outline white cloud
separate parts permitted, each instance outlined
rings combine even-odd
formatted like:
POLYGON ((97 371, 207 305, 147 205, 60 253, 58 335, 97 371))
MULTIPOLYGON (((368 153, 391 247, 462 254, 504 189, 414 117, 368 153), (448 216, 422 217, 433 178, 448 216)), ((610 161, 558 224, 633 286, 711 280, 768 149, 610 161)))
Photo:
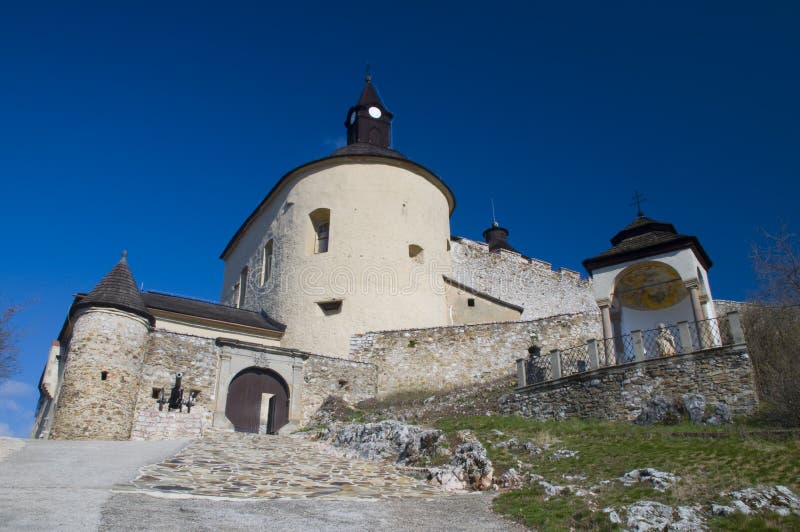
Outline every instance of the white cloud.
POLYGON ((6 423, 0 423, 0 437, 14 437, 15 435, 13 431, 11 429, 10 425, 6 423))
POLYGON ((25 382, 12 380, 8 380, 0 384, 0 398, 24 398, 36 396, 36 388, 32 385, 25 382))
POLYGON ((19 412, 24 409, 15 401, 10 399, 5 399, 0 397, 0 409, 9 412, 19 412))

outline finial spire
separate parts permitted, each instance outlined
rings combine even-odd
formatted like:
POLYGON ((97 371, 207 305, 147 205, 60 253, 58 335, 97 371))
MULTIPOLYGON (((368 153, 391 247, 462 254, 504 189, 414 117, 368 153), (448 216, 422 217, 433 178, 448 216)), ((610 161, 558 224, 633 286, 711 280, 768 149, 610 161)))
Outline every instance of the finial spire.
POLYGON ((637 213, 638 217, 643 217, 644 215, 641 204, 647 200, 644 195, 639 193, 636 189, 633 196, 633 200, 630 204, 630 206, 637 206, 637 213))
POLYGON ((122 253, 121 257, 121 261, 126 261, 127 257, 127 250, 123 250, 122 253))
POLYGON ((365 72, 365 81, 367 82, 371 82, 372 77, 371 72, 371 66, 369 62, 366 63, 365 72))
POLYGON ((492 226, 495 227, 499 227, 499 224, 496 219, 495 212, 495 208, 493 198, 490 199, 491 202, 492 212, 492 226))

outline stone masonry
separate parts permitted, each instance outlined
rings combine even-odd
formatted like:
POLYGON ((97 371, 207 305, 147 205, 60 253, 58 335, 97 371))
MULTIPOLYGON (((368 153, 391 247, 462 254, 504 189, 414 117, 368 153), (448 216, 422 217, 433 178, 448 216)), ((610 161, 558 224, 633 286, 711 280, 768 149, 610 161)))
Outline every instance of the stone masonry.
POLYGON ((578 272, 562 268, 554 272, 549 263, 504 250, 490 252, 486 244, 464 238, 451 241, 451 258, 453 277, 458 282, 502 300, 524 308, 522 320, 531 320, 561 314, 599 311, 592 292, 591 281, 580 277, 578 272))
POLYGON ((539 420, 565 419, 573 417, 606 419, 620 421, 633 421, 639 416, 645 403, 657 397, 676 398, 688 393, 704 395, 706 401, 724 403, 734 417, 751 414, 758 406, 750 358, 744 349, 739 346, 655 359, 607 367, 543 383, 539 383, 519 389, 502 401, 501 410, 504 414, 517 414, 539 420))
POLYGON ((170 427, 172 417, 168 417, 151 419, 152 413, 158 413, 158 405, 153 397, 154 389, 163 387, 167 399, 174 384, 175 372, 183 373, 182 385, 186 400, 192 391, 198 392, 196 396, 196 403, 192 410, 192 416, 199 417, 201 425, 200 431, 211 425, 215 401, 215 391, 219 359, 219 349, 211 339, 165 331, 154 330, 150 334, 147 357, 143 366, 141 381, 138 392, 136 412, 133 432, 137 434, 157 434, 152 423, 156 423, 164 433, 172 433, 178 429, 170 427), (149 427, 146 431, 139 423, 147 423, 149 427))
POLYGON ((76 317, 72 333, 64 378, 58 397, 58 408, 50 434, 53 439, 94 439, 107 440, 130 439, 138 386, 148 333, 148 324, 145 320, 131 314, 105 308, 86 310, 76 317))
POLYGON ((329 396, 339 397, 352 404, 375 396, 377 388, 377 367, 371 363, 351 361, 318 355, 310 355, 304 364, 303 377, 303 390, 302 423, 307 422, 329 396))
POLYGON ((545 353, 553 349, 564 349, 581 344, 601 334, 599 316, 594 312, 560 315, 533 321, 496 323, 376 332, 353 336, 351 343, 351 359, 376 364, 378 371, 378 397, 404 391, 427 390, 440 390, 492 380, 515 371, 515 360, 527 356, 527 349, 534 342, 545 353))

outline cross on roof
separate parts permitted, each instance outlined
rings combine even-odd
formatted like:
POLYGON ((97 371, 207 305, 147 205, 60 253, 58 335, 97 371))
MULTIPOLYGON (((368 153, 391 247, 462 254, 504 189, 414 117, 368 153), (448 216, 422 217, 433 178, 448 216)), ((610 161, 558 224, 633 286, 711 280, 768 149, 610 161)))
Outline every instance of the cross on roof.
POLYGON ((637 206, 637 215, 643 218, 644 214, 641 207, 641 203, 645 202, 646 200, 645 196, 637 191, 635 191, 633 197, 633 202, 630 203, 630 206, 637 206))

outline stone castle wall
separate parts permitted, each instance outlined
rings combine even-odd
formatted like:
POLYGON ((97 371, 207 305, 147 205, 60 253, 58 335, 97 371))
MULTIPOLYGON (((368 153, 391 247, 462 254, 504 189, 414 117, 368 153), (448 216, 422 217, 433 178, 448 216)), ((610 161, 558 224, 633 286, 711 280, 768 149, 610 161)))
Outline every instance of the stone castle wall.
MULTIPOLYGON (((215 392, 219 361, 219 349, 212 339, 165 331, 155 330, 150 334, 147 356, 142 367, 142 374, 137 394, 137 405, 133 430, 134 436, 149 439, 164 439, 170 437, 189 437, 184 426, 195 427, 198 423, 194 421, 187 426, 182 416, 186 416, 186 412, 178 413, 173 416, 159 416, 158 405, 153 396, 153 388, 164 388, 165 398, 168 398, 177 372, 183 373, 182 385, 187 400, 191 391, 198 391, 195 405, 192 409, 191 417, 199 422, 197 437, 211 424, 216 397, 215 392), (168 436, 179 433, 183 436, 168 436)), ((162 414, 168 410, 165 404, 162 414)))
POLYGON ((450 253, 453 277, 458 282, 502 300, 524 308, 522 320, 533 320, 560 314, 598 311, 592 291, 591 280, 581 278, 578 272, 566 269, 552 270, 550 263, 524 257, 520 254, 504 250, 489 252, 486 244, 463 238, 458 240, 452 240, 450 253))
POLYGON ((315 355, 310 355, 304 364, 303 373, 302 423, 305 424, 329 396, 339 397, 352 404, 375 396, 377 391, 377 368, 374 364, 340 359, 315 355))
POLYGON ((501 409, 504 414, 516 414, 540 420, 564 419, 574 417, 629 421, 635 420, 647 402, 657 397, 678 398, 685 394, 699 394, 704 396, 707 402, 719 402, 727 405, 734 417, 754 413, 757 403, 751 360, 747 353, 740 348, 721 348, 721 349, 631 363, 599 369, 548 382, 531 385, 520 389, 504 399, 501 409))
POLYGON ((142 365, 144 360, 148 338, 148 325, 145 320, 137 316, 112 309, 97 308, 84 311, 75 318, 68 349, 65 369, 50 437, 54 439, 78 439, 125 440, 130 438, 142 365))
POLYGON ((378 371, 378 396, 382 397, 396 392, 418 390, 439 390, 491 380, 516 372, 516 359, 528 356, 527 350, 532 341, 541 347, 543 354, 553 349, 564 349, 576 346, 601 335, 599 314, 595 312, 559 315, 532 321, 479 324, 420 329, 374 332, 353 336, 351 340, 351 359, 376 364, 378 371))

